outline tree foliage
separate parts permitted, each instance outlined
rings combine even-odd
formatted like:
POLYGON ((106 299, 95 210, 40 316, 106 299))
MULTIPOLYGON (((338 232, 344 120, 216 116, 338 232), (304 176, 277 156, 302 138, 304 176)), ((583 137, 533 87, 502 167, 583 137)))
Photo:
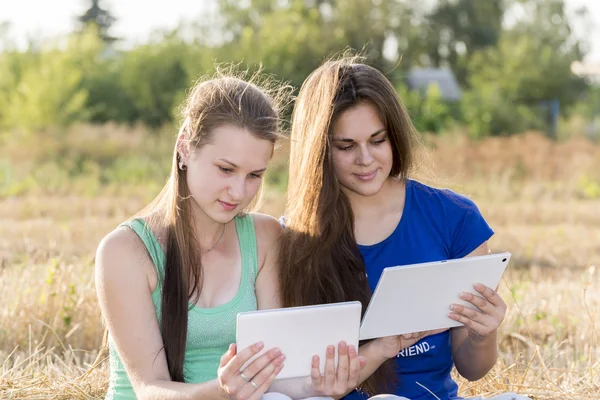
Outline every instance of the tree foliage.
POLYGON ((595 99, 597 90, 587 94, 591 84, 571 74, 570 65, 585 55, 585 43, 573 34, 574 19, 566 13, 564 0, 437 0, 432 5, 406 0, 213 0, 217 11, 208 18, 197 17, 192 24, 154 35, 146 42, 124 51, 113 43, 109 31, 115 18, 95 0, 79 19, 87 28, 64 39, 34 43, 24 51, 10 45, 7 24, 0 34, 3 45, 0 55, 0 128, 34 130, 48 126, 67 125, 77 121, 143 123, 155 127, 172 121, 186 91, 200 75, 210 74, 216 62, 233 62, 256 69, 260 64, 266 72, 299 87, 308 74, 325 59, 349 48, 363 52, 369 62, 386 73, 408 105, 417 126, 422 130, 441 131, 451 123, 466 125, 473 136, 511 133, 533 128, 545 128, 546 121, 539 104, 556 99, 564 116, 583 107, 575 106, 585 99, 595 99), (421 67, 449 67, 455 74, 463 92, 460 104, 445 104, 438 87, 430 87, 425 95, 407 91, 404 80, 408 70, 421 67))

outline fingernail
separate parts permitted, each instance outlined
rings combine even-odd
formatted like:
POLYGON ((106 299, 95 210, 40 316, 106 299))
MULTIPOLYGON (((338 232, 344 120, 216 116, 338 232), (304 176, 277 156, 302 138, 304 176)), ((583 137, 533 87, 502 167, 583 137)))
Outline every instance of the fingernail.
POLYGON ((356 352, 356 349, 354 345, 350 345, 348 348, 348 351, 352 353, 356 352))
POLYGON ((456 310, 459 308, 457 306, 453 304, 453 305, 450 306, 450 309, 452 310, 456 310))
POLYGON ((281 350, 279 348, 275 348, 274 351, 275 354, 277 355, 281 354, 281 350))
POLYGON ((483 285, 480 283, 475 283, 474 286, 474 288, 479 290, 483 289, 483 285))
POLYGON ((335 349, 334 346, 328 346, 327 351, 327 352, 329 355, 333 355, 335 353, 335 349))
POLYGON ((264 347, 264 343, 261 341, 262 342, 258 342, 257 341, 256 346, 258 349, 262 349, 264 347))

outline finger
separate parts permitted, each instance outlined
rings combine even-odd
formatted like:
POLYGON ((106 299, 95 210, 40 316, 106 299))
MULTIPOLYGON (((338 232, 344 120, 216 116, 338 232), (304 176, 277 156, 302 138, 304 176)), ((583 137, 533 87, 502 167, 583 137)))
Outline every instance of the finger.
POLYGON ((324 376, 324 389, 326 392, 331 390, 335 382, 335 346, 328 346, 326 354, 326 358, 324 376))
POLYGON ((465 316, 475 321, 481 321, 483 316, 482 312, 481 312, 477 310, 457 304, 453 304, 450 308, 453 312, 464 315, 465 316))
POLYGON ((504 301, 498 293, 494 290, 480 283, 476 283, 474 286, 475 290, 481 294, 493 305, 497 307, 507 307, 504 301))
POLYGON ((230 344, 228 351, 224 353, 220 360, 219 368, 220 367, 221 368, 225 366, 233 357, 235 355, 236 345, 237 344, 230 344))
POLYGON ((279 355, 266 365, 255 375, 251 378, 249 382, 244 382, 245 384, 242 390, 239 395, 240 398, 247 398, 256 391, 259 391, 261 386, 267 381, 277 368, 279 368, 283 363, 285 359, 285 355, 279 355))
POLYGON ((358 356, 356 349, 352 344, 348 348, 349 371, 348 374, 348 381, 347 385, 349 389, 358 386, 358 381, 360 372, 366 363, 366 358, 358 356), (361 362, 362 360, 364 363, 361 367, 361 362))
POLYGON ((360 367, 360 371, 361 370, 366 366, 367 362, 367 358, 363 356, 358 356, 359 363, 360 367))
POLYGON ((314 355, 312 359, 311 368, 311 383, 313 388, 317 390, 321 390, 322 388, 322 377, 320 371, 320 360, 318 355, 314 355))
POLYGON ((235 355, 237 348, 236 344, 230 344, 228 351, 222 356, 220 362, 220 366, 218 370, 218 376, 221 383, 226 386, 229 386, 229 383, 233 377, 235 377, 237 370, 232 369, 230 366, 231 361, 235 355))
POLYGON ((263 349, 264 345, 262 342, 258 342, 244 349, 236 354, 225 367, 225 370, 229 373, 236 375, 244 364, 252 357, 257 354, 263 349))
POLYGON ((425 336, 424 333, 412 333, 408 334, 404 334, 399 337, 400 339, 400 350, 401 350, 410 346, 411 346, 416 343, 420 340, 425 336))
POLYGON ((418 332, 411 334, 413 340, 418 341, 427 336, 427 331, 421 331, 423 332, 418 332))
POLYGON ((462 292, 459 297, 463 300, 469 302, 483 312, 490 312, 493 307, 490 302, 483 298, 479 296, 474 295, 471 293, 466 292, 462 292))
POLYGON ((253 388, 254 392, 249 398, 251 400, 260 400, 264 394, 269 388, 278 375, 284 367, 284 363, 282 363, 275 368, 265 381, 265 382, 260 385, 258 389, 254 388, 251 384, 247 385, 253 388))
POLYGON ((348 378, 349 370, 349 356, 348 347, 345 341, 341 341, 338 345, 338 362, 336 374, 338 381, 345 385, 348 378))
POLYGON ((448 314, 449 319, 450 318, 461 323, 470 329, 471 329, 478 333, 478 334, 485 335, 486 331, 487 331, 486 327, 479 322, 472 319, 464 315, 454 312, 452 312, 448 314))
POLYGON ((410 346, 414 343, 414 339, 410 339, 411 335, 400 335, 396 337, 398 338, 399 346, 398 351, 402 350, 410 346))
POLYGON ((254 360, 242 371, 245 377, 252 380, 255 376, 257 374, 275 360, 282 355, 279 348, 271 349, 259 357, 254 360))

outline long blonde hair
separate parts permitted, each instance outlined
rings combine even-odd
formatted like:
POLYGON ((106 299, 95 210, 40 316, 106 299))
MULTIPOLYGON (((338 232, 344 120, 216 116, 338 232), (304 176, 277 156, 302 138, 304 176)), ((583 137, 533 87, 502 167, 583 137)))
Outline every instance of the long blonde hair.
MULTIPOLYGON (((201 259, 197 244, 190 194, 186 178, 186 170, 179 167, 180 158, 176 143, 173 154, 171 172, 168 181, 156 198, 135 217, 145 219, 152 228, 165 233, 166 245, 166 258, 162 288, 160 328, 170 376, 173 381, 184 382, 184 360, 187 334, 189 301, 196 303, 200 294, 203 277, 201 259)), ((180 132, 191 147, 199 148, 209 141, 215 128, 227 124, 248 130, 255 137, 275 143, 280 134, 280 108, 286 105, 290 90, 289 86, 277 85, 256 73, 247 81, 237 77, 220 73, 217 77, 197 83, 190 91, 183 109, 180 132)), ((107 347, 107 334, 102 349, 107 347)))

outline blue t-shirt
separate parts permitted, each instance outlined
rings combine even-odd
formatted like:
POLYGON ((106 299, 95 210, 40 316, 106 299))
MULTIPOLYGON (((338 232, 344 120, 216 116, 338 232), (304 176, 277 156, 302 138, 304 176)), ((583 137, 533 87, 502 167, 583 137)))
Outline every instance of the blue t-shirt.
MULTIPOLYGON (((492 236, 493 232, 480 213, 476 205, 469 199, 446 189, 436 189, 412 180, 407 180, 404 210, 400 221, 392 234, 381 242, 373 245, 359 247, 365 263, 368 281, 373 292, 385 267, 461 258, 469 254, 492 236)), ((427 337, 400 352, 396 358, 396 368, 399 383, 395 393, 413 400, 426 400, 438 398, 443 400, 458 399, 458 387, 450 375, 453 365, 450 332, 446 332, 427 337)), ((347 400, 366 399, 368 396, 355 391, 343 398, 347 400)))

